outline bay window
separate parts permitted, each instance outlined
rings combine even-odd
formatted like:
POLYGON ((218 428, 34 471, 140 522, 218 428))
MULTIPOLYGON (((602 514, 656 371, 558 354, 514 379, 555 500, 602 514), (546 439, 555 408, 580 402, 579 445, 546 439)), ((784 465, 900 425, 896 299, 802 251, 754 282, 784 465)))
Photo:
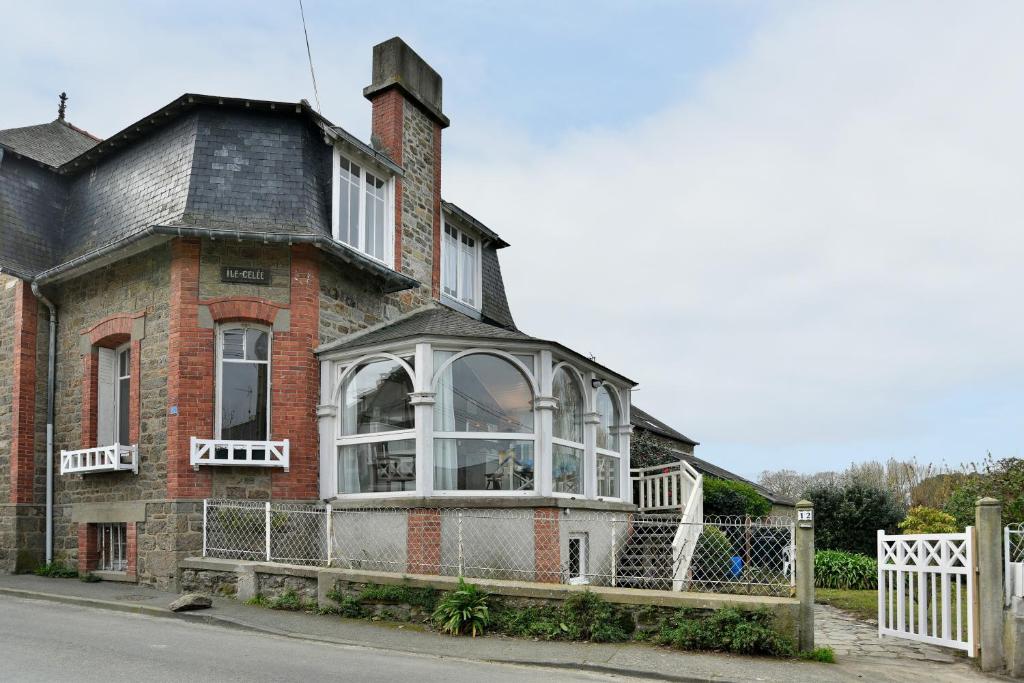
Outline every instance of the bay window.
POLYGON ((434 489, 440 491, 472 491, 533 492, 535 487, 534 457, 535 447, 535 427, 532 385, 519 367, 507 359, 497 355, 478 353, 457 357, 452 363, 445 363, 456 354, 439 350, 434 353, 434 365, 441 370, 435 381, 434 414, 434 489))
POLYGON ((552 475, 553 491, 566 494, 584 494, 583 394, 578 378, 569 368, 563 365, 558 367, 553 376, 552 393, 557 402, 553 417, 552 446, 552 475))
MULTIPOLYGON (((363 363, 350 372, 341 389, 340 408, 340 433, 337 441, 338 473, 338 493, 348 494, 414 491, 416 487, 414 412, 409 396, 413 389, 412 378, 404 363, 388 358, 363 363)), ((410 367, 413 359, 406 359, 410 367)))
POLYGON ((597 497, 620 498, 620 439, 618 430, 620 426, 620 412, 617 404, 606 385, 602 385, 596 392, 595 406, 598 417, 595 446, 597 475, 597 497))
POLYGON ((334 238, 380 261, 390 264, 393 254, 392 216, 393 210, 390 200, 390 183, 387 178, 350 159, 336 152, 335 177, 334 238))
POLYGON ((480 269, 479 240, 446 222, 442 242, 442 291, 444 296, 476 309, 480 309, 480 269))

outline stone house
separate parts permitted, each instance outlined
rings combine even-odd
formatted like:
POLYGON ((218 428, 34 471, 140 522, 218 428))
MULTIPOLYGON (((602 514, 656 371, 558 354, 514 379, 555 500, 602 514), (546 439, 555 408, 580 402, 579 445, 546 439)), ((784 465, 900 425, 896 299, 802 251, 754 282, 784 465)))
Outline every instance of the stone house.
POLYGON ((612 512, 634 510, 629 477, 631 379, 554 341, 529 336, 517 328, 505 294, 499 255, 509 245, 489 227, 441 196, 442 132, 447 126, 440 75, 396 37, 373 48, 372 83, 362 91, 372 108, 372 140, 361 141, 302 102, 278 102, 185 94, 103 141, 60 118, 49 123, 0 132, 0 571, 21 571, 53 558, 109 579, 173 585, 182 559, 201 549, 203 499, 217 498, 330 503, 335 506, 390 506, 408 509, 408 552, 440 543, 428 523, 442 506, 533 509, 536 564, 557 563, 566 551, 558 520, 573 508, 612 512))

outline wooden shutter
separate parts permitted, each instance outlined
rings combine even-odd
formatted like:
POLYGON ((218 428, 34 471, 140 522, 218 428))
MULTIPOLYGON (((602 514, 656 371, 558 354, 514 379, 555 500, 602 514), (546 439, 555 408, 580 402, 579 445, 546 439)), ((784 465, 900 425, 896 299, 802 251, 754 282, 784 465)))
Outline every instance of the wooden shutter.
POLYGON ((97 446, 113 445, 116 439, 115 430, 115 422, 116 408, 115 404, 116 388, 116 353, 113 349, 99 348, 98 360, 97 395, 97 446))

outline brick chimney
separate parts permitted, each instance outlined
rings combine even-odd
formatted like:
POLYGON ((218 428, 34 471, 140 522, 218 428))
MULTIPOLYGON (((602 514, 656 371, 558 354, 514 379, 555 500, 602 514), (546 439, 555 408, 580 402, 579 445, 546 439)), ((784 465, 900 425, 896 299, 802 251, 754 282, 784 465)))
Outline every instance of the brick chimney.
POLYGON ((405 175, 396 182, 395 201, 395 268, 425 283, 429 283, 433 298, 439 298, 440 269, 441 191, 441 131, 451 123, 442 112, 442 80, 439 74, 397 36, 373 47, 372 83, 364 89, 364 95, 372 104, 372 131, 374 142, 405 170, 405 175))

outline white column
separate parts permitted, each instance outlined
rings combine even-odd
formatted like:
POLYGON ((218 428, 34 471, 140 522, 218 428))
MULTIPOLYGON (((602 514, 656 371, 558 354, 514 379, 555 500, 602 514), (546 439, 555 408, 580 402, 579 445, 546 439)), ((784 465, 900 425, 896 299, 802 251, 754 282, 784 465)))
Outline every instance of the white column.
POLYGON ((551 352, 543 349, 539 355, 538 371, 537 375, 540 393, 535 402, 535 412, 538 423, 536 427, 535 462, 536 491, 542 496, 551 496, 553 488, 552 453, 553 412, 557 404, 552 395, 552 383, 553 379, 552 366, 553 362, 551 352))
POLYGON ((409 400, 414 407, 416 451, 416 492, 421 498, 433 495, 433 416, 435 397, 433 389, 433 353, 430 343, 418 343, 415 350, 415 375, 414 391, 409 400))
POLYGON ((596 405, 596 391, 593 386, 595 375, 591 370, 584 374, 584 391, 587 398, 587 406, 590 410, 584 414, 584 444, 585 448, 584 467, 584 493, 586 498, 595 498, 597 494, 596 465, 596 435, 599 416, 595 409, 596 405))
POLYGON ((320 461, 319 466, 319 487, 321 499, 331 499, 337 494, 337 476, 336 472, 337 456, 335 444, 337 408, 333 400, 333 389, 334 361, 321 361, 320 366, 320 401, 317 407, 320 461))
POLYGON ((631 392, 628 387, 620 389, 620 396, 622 400, 622 422, 620 430, 620 473, 620 494, 623 501, 631 504, 633 488, 630 478, 631 458, 631 435, 632 431, 631 416, 631 392))

